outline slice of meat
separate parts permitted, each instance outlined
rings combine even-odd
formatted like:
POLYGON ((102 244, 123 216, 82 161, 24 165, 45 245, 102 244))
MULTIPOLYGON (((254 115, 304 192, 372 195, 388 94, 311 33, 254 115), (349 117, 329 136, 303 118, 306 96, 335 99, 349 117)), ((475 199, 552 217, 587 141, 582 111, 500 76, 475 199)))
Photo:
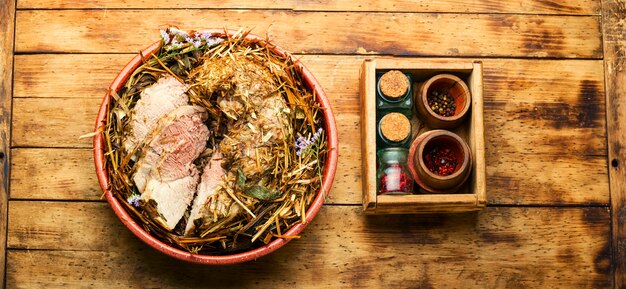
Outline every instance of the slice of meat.
POLYGON ((186 105, 190 99, 186 93, 186 86, 171 76, 161 78, 154 84, 141 91, 140 98, 132 109, 129 133, 126 137, 124 143, 124 148, 127 153, 133 151, 136 147, 144 142, 159 120, 166 114, 181 106, 186 105))
POLYGON ((282 144, 284 139, 284 130, 287 130, 288 121, 287 116, 284 111, 287 106, 283 98, 279 95, 275 95, 262 100, 258 107, 254 108, 256 117, 252 117, 251 114, 244 120, 237 121, 230 127, 224 139, 220 144, 220 148, 225 157, 234 161, 232 165, 235 168, 241 168, 244 174, 249 180, 254 181, 273 165, 274 159, 266 157, 272 154, 272 147, 277 144, 282 144))
POLYGON ((195 227, 194 221, 201 217, 200 211, 203 205, 211 198, 215 196, 215 195, 223 184, 222 177, 224 176, 225 172, 221 165, 222 163, 222 154, 217 150, 212 156, 210 162, 205 167, 202 174, 200 183, 197 188, 197 194, 194 200, 185 231, 185 235, 189 235, 194 231, 195 227))
MULTIPOLYGON (((222 185, 220 180, 220 185, 214 188, 204 202, 200 205, 196 215, 196 217, 188 219, 193 223, 193 229, 191 229, 189 233, 193 233, 195 229, 200 231, 199 233, 207 231, 215 232, 219 230, 221 225, 236 217, 245 210, 230 196, 226 190, 232 190, 232 182, 222 185)), ((226 172, 226 179, 234 179, 230 172, 226 172)), ((206 181, 207 185, 212 187, 214 183, 210 181, 206 181)))
POLYGON ((208 116, 206 111, 203 107, 185 105, 179 107, 162 117, 148 137, 148 142, 135 166, 137 170, 132 177, 141 195, 141 199, 146 203, 154 202, 159 215, 167 225, 169 230, 173 229, 183 216, 194 196, 199 179, 199 172, 193 162, 205 149, 210 134, 204 123, 208 116))
POLYGON ((197 169, 193 168, 190 175, 178 179, 170 180, 165 180, 157 178, 150 179, 147 183, 144 193, 141 197, 143 201, 148 202, 151 200, 156 201, 158 216, 153 216, 155 219, 160 218, 162 224, 166 225, 166 229, 171 231, 181 219, 192 201, 199 179, 199 173, 197 169))
POLYGON ((220 225, 241 214, 245 211, 244 207, 259 201, 251 198, 233 199, 242 188, 235 185, 237 179, 241 173, 247 178, 242 186, 247 187, 261 184, 274 167, 277 158, 283 158, 284 132, 289 130, 288 107, 283 95, 278 92, 280 87, 269 68, 272 64, 264 64, 255 62, 251 59, 239 56, 239 58, 205 59, 203 65, 192 72, 192 78, 200 83, 199 87, 209 96, 215 100, 220 111, 230 119, 226 125, 227 131, 218 148, 225 159, 228 171, 219 173, 220 179, 229 181, 213 180, 203 174, 200 187, 206 183, 212 192, 206 192, 199 188, 197 197, 189 219, 186 234, 192 233, 197 225, 197 231, 208 234, 219 230, 220 225), (221 185, 215 185, 218 181, 221 185))

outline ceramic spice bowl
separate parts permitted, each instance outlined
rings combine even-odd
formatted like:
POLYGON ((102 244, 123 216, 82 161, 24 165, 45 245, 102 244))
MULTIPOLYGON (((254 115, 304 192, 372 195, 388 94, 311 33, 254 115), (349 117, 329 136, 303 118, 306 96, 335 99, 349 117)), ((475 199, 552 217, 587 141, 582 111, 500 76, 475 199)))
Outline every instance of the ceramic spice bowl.
POLYGON ((465 82, 455 75, 449 74, 439 74, 432 77, 420 85, 415 95, 415 100, 417 111, 426 123, 432 129, 452 129, 461 124, 467 115, 471 104, 471 96, 470 91, 465 82))
POLYGON ((470 174, 472 165, 472 158, 470 149, 466 142, 454 133, 446 130, 433 130, 425 133, 416 138, 411 145, 408 156, 409 168, 414 179, 422 188, 432 193, 448 193, 453 192, 459 189, 467 179, 470 174))

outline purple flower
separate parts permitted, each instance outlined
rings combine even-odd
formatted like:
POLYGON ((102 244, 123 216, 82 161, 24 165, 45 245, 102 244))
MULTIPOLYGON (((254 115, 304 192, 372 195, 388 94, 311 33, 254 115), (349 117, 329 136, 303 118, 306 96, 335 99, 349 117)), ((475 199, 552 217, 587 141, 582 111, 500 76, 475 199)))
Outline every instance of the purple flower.
POLYGON ((160 30, 160 34, 162 39, 165 44, 167 44, 170 40, 170 35, 164 30, 160 30))
POLYGON ((178 36, 184 38, 188 37, 188 33, 185 31, 178 29, 174 27, 170 27, 169 30, 172 35, 178 36))
POLYGON ((200 48, 202 45, 202 40, 200 38, 196 38, 196 39, 192 41, 192 44, 195 46, 193 47, 200 48))
POLYGON ((168 51, 176 49, 180 49, 182 47, 182 43, 180 43, 177 39, 173 39, 168 47, 168 51))
POLYGON ((205 33, 207 32, 200 34, 199 38, 205 41, 208 48, 209 47, 220 43, 224 40, 222 38, 216 37, 212 37, 210 33, 205 33))
POLYGON ((127 203, 135 207, 139 207, 139 202, 141 198, 140 195, 134 194, 133 194, 127 198, 127 203))
POLYGON ((303 152, 309 148, 311 144, 315 143, 320 137, 323 132, 323 128, 319 128, 317 132, 310 138, 306 138, 302 136, 298 137, 295 144, 296 150, 297 148, 296 155, 300 156, 303 152))

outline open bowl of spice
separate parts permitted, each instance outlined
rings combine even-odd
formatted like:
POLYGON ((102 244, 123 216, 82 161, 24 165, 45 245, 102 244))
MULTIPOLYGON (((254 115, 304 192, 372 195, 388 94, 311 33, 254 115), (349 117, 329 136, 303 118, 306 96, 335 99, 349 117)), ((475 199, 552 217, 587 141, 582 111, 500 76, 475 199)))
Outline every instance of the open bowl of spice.
POLYGON ((453 129, 463 122, 469 110, 471 102, 471 98, 470 91, 465 82, 455 75, 449 74, 439 74, 432 77, 420 85, 416 95, 415 93, 417 111, 431 129, 453 129))
POLYGON ((472 165, 471 151, 467 143, 456 134, 446 130, 433 130, 422 134, 411 144, 408 157, 409 165, 409 169, 415 181, 425 190, 432 193, 449 193, 457 191, 467 179, 470 173, 472 165))
POLYGON ((304 65, 287 52, 265 39, 240 31, 222 30, 182 31, 175 28, 161 30, 161 40, 154 43, 134 57, 115 78, 104 98, 97 116, 94 144, 94 159, 99 182, 109 204, 125 226, 145 243, 174 258, 198 264, 232 264, 253 260, 271 253, 299 235, 318 213, 332 185, 337 165, 337 128, 329 102, 320 84, 304 65))

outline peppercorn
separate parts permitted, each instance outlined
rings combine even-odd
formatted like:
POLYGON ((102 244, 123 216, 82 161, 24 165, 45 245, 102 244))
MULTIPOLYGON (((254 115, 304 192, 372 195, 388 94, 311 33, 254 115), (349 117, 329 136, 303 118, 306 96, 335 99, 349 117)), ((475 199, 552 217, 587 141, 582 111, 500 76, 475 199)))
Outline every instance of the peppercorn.
POLYGON ((427 168, 432 172, 438 175, 443 176, 447 176, 452 174, 456 171, 457 161, 455 153, 449 148, 439 148, 437 145, 427 152, 424 156, 424 161, 427 168))
POLYGON ((450 96, 447 91, 441 91, 433 90, 427 97, 428 104, 433 111, 438 114, 442 116, 447 117, 453 116, 456 109, 456 106, 454 98, 450 96))

